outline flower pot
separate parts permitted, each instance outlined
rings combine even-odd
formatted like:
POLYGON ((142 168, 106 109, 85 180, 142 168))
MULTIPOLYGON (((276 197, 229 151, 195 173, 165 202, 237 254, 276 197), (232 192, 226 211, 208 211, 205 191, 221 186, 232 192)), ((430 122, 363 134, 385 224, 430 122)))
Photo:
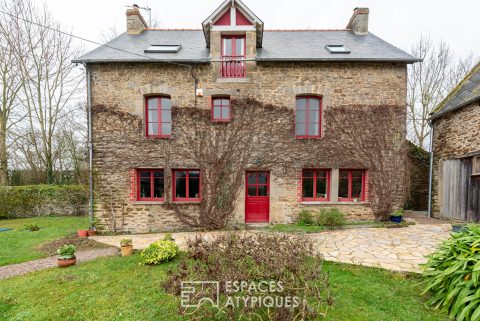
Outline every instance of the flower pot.
POLYGON ((402 221, 402 216, 390 216, 390 221, 396 223, 401 223, 402 221))
POLYGON ((89 238, 91 236, 96 236, 96 230, 88 230, 87 235, 88 233, 89 238))
POLYGON ((127 246, 121 246, 121 252, 122 256, 128 256, 132 255, 133 250, 133 246, 131 245, 127 246))
POLYGON ((76 258, 73 258, 69 259, 58 259, 58 265, 60 268, 64 268, 75 265, 76 263, 76 258))
POLYGON ((79 237, 81 238, 85 238, 88 237, 88 230, 78 230, 77 232, 79 237))
POLYGON ((452 224, 452 232, 462 232, 468 229, 469 228, 465 225, 461 224, 452 224))

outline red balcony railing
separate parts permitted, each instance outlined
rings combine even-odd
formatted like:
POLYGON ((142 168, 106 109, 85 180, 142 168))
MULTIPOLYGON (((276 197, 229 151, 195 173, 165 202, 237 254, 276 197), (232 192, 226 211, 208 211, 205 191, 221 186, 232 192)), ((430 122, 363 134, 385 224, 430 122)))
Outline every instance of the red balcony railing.
POLYGON ((245 58, 237 56, 223 56, 222 58, 221 73, 222 77, 227 78, 244 78, 246 73, 245 58))

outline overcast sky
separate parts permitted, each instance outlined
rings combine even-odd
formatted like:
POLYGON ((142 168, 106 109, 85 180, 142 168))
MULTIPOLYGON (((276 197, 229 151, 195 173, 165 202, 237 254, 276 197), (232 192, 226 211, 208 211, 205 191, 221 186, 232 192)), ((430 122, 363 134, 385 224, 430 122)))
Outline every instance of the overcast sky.
MULTIPOLYGON (((265 29, 333 29, 345 27, 355 7, 370 7, 369 30, 378 36, 404 50, 408 50, 421 34, 430 35, 433 40, 445 40, 459 56, 471 53, 480 57, 480 28, 478 22, 478 12, 480 12, 480 0, 404 0, 400 1, 382 0, 327 0, 244 0, 245 4, 265 23, 265 29)), ((47 0, 49 9, 57 20, 69 28, 77 35, 98 41, 101 33, 114 25, 120 33, 126 30, 125 6, 136 2, 140 6, 148 5, 152 10, 152 16, 158 20, 161 28, 201 28, 201 22, 213 12, 222 1, 218 0, 90 0, 75 1, 59 0, 47 0)), ((92 45, 84 44, 85 48, 92 48, 92 45)), ((143 14, 147 21, 149 15, 143 14)))

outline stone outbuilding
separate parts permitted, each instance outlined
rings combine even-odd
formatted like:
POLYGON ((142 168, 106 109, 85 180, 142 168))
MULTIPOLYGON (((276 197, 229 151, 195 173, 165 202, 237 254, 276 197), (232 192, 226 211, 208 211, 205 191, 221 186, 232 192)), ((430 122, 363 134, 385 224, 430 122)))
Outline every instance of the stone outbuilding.
POLYGON ((73 61, 85 65, 89 82, 91 143, 94 178, 94 212, 104 227, 136 232, 181 229, 202 210, 204 218, 220 207, 228 209, 231 195, 235 196, 233 221, 240 223, 291 223, 301 209, 339 208, 352 220, 374 219, 372 203, 380 198, 383 187, 393 189, 390 206, 403 207, 405 166, 397 163, 406 131, 407 65, 419 60, 372 34, 368 28, 369 8, 356 8, 346 28, 323 30, 266 30, 263 21, 240 0, 226 0, 195 30, 149 28, 137 6, 127 10, 127 32, 73 61), (226 132, 237 128, 242 117, 237 112, 242 105, 250 105, 259 116, 251 121, 266 121, 264 127, 245 132, 254 142, 242 142, 241 135, 234 140, 230 155, 224 151, 225 146, 200 139, 199 132, 206 136, 233 137, 226 132), (218 164, 229 158, 222 168, 240 166, 247 155, 248 162, 239 175, 233 169, 218 176, 218 164), (216 180, 228 181, 224 189, 215 189, 216 180), (241 177, 241 187, 236 185, 236 177, 241 177), (347 130, 356 126, 355 135, 347 130))
POLYGON ((433 134, 432 199, 432 216, 479 222, 480 216, 480 62, 473 69, 456 87, 437 108, 431 118, 433 134))

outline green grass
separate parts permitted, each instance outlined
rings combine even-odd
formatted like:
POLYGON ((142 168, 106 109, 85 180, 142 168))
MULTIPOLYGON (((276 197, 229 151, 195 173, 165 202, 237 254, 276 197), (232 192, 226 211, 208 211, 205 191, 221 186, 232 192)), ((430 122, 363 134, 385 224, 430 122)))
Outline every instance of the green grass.
POLYGON ((311 226, 296 224, 273 224, 265 228, 266 231, 276 232, 295 233, 316 233, 325 230, 325 227, 316 225, 309 225, 311 226))
POLYGON ((426 308, 424 304, 426 297, 419 296, 423 289, 421 276, 416 274, 406 274, 396 273, 381 269, 329 262, 325 262, 325 270, 329 272, 331 285, 335 300, 334 309, 329 311, 327 320, 347 320, 351 321, 362 320, 384 320, 393 321, 448 320, 447 316, 426 308))
POLYGON ((79 229, 89 227, 85 217, 36 217, 34 218, 0 220, 0 227, 5 228, 13 228, 13 230, 0 232, 0 266, 17 263, 25 262, 31 260, 40 258, 46 255, 37 249, 40 244, 49 241, 54 240, 66 236, 75 232, 79 229), (26 224, 36 224, 40 227, 40 231, 31 232, 24 229, 26 224))
MULTIPOLYGON (((118 257, 104 258, 82 264, 66 269, 53 269, 37 272, 23 276, 0 281, 0 320, 132 320, 182 320, 177 314, 179 298, 165 293, 160 284, 165 277, 168 269, 176 264, 177 260, 157 267, 139 266, 139 254, 126 258, 118 257)), ((419 277, 407 276, 378 269, 331 263, 325 263, 325 269, 329 272, 332 290, 335 297, 334 309, 329 311, 326 320, 406 320, 447 320, 444 316, 426 309, 420 293, 419 277)))

